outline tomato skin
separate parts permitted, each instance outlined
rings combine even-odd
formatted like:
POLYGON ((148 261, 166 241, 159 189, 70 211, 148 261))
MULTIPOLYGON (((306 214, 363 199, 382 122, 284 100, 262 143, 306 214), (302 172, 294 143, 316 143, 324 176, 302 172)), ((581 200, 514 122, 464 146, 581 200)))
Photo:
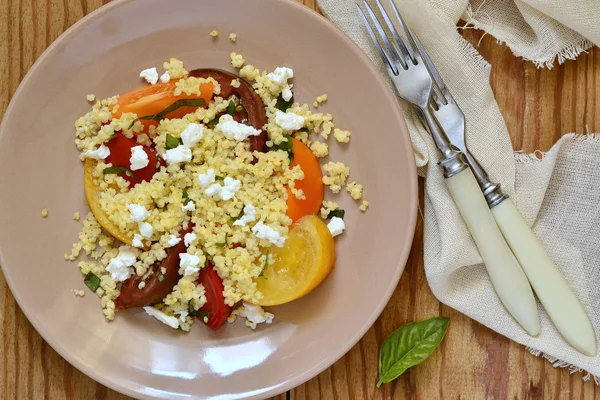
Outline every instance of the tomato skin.
POLYGON ((205 290, 205 294, 207 301, 200 309, 200 311, 208 311, 208 322, 205 323, 211 329, 216 330, 226 323, 232 309, 226 303, 223 294, 224 288, 222 280, 214 269, 212 265, 208 265, 201 270, 197 282, 203 285, 205 290))
MULTIPOLYGON (((122 167, 130 169, 131 148, 140 145, 134 138, 130 139, 126 137, 119 131, 114 138, 110 139, 106 144, 110 150, 110 154, 104 162, 112 164, 112 166, 122 167)), ((146 146, 142 146, 148 156, 149 162, 147 166, 141 169, 132 172, 133 178, 126 174, 119 174, 133 186, 144 181, 150 181, 155 173, 159 170, 161 164, 154 149, 146 146), (159 163, 158 169, 157 162, 159 163)))
POLYGON ((141 289, 138 288, 139 283, 143 281, 142 277, 136 274, 124 281, 120 289, 120 293, 115 302, 116 309, 123 309, 153 305, 161 302, 164 297, 171 292, 180 279, 179 268, 180 259, 179 255, 186 252, 186 247, 183 238, 186 233, 191 233, 194 228, 190 226, 187 230, 180 232, 181 241, 176 245, 167 250, 168 252, 167 257, 160 262, 154 263, 150 276, 145 279, 145 286, 141 289), (157 272, 162 267, 166 269, 162 280, 159 279, 157 272))

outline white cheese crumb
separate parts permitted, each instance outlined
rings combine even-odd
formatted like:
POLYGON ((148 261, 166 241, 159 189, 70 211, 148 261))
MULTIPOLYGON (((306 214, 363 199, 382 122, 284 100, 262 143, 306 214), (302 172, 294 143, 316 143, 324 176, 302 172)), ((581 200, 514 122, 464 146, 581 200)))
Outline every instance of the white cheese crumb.
POLYGON ((271 324, 275 316, 271 313, 264 311, 261 306, 251 304, 244 302, 242 306, 235 310, 233 314, 236 314, 247 319, 246 324, 249 328, 256 329, 257 324, 264 323, 271 324))
POLYGON ((161 83, 167 83, 169 82, 171 78, 168 71, 166 71, 161 75, 159 79, 161 83))
POLYGON ((280 126, 283 129, 289 131, 293 131, 301 129, 304 126, 305 118, 292 112, 283 112, 277 109, 275 116, 275 120, 276 124, 280 126))
POLYGON ((142 235, 138 234, 134 234, 133 240, 132 241, 132 245, 133 247, 142 248, 144 245, 142 241, 143 239, 142 235))
POLYGON ((345 225, 344 220, 338 217, 333 217, 327 226, 331 233, 333 237, 339 235, 343 232, 345 228, 345 225))
POLYGON ((150 214, 144 206, 137 204, 127 204, 126 207, 130 212, 131 216, 131 220, 134 222, 141 222, 148 218, 150 214))
POLYGON ((256 216, 256 211, 255 207, 251 204, 246 204, 243 210, 243 215, 237 220, 233 222, 234 227, 235 226, 244 226, 249 222, 251 222, 255 220, 256 216))
POLYGON ((141 281, 138 285, 138 289, 140 289, 140 290, 144 288, 146 286, 146 282, 145 281, 141 281))
POLYGON ((190 162, 192 158, 192 153, 189 147, 183 145, 179 145, 178 147, 171 149, 167 150, 163 156, 163 157, 168 164, 171 164, 185 162, 190 162))
POLYGON ((183 276, 193 275, 198 272, 200 269, 198 266, 200 262, 200 258, 196 255, 192 255, 185 253, 181 253, 183 254, 179 254, 180 260, 179 268, 183 270, 183 276))
POLYGON ((202 139, 204 133, 204 129, 202 125, 198 123, 189 123, 180 136, 182 141, 183 145, 191 148, 202 139))
POLYGON ((150 306, 145 306, 147 307, 143 307, 146 313, 167 325, 175 329, 179 328, 179 323, 176 317, 170 316, 155 308, 150 306))
POLYGON ((144 238, 149 239, 152 237, 153 231, 153 227, 149 223, 143 222, 138 223, 140 233, 144 238))
POLYGON ((139 146, 135 146, 131 148, 130 167, 131 171, 134 171, 145 168, 149 164, 149 160, 148 156, 146 152, 140 144, 139 146))
POLYGON ((98 149, 94 150, 88 150, 83 153, 84 158, 89 158, 98 160, 102 160, 106 158, 110 155, 110 150, 107 146, 103 145, 101 145, 98 149))
POLYGON ((294 72, 292 69, 285 67, 277 67, 274 72, 267 74, 268 79, 282 87, 282 91, 281 93, 284 100, 288 101, 292 98, 292 94, 291 89, 293 85, 290 85, 287 81, 294 77, 294 72))
POLYGON ((144 79, 149 83, 153 85, 157 83, 158 79, 158 73, 156 67, 151 67, 153 68, 146 69, 141 71, 139 75, 140 77, 144 79))
POLYGON ((197 236, 195 233, 191 232, 192 233, 186 233, 184 236, 184 243, 186 247, 189 247, 192 242, 196 240, 197 236))
POLYGON ((190 200, 188 203, 182 206, 182 209, 184 212, 189 211, 195 211, 195 204, 194 202, 190 200))
POLYGON ((178 244, 182 239, 176 235, 172 234, 170 234, 167 244, 170 247, 172 247, 178 244))
POLYGON ((258 239, 264 239, 277 246, 282 248, 285 242, 285 238, 272 228, 266 225, 265 226, 261 220, 252 228, 252 231, 258 239))
POLYGON ((227 139, 231 140, 242 141, 246 140, 250 136, 257 136, 262 132, 251 126, 239 123, 233 119, 231 115, 226 114, 220 117, 219 122, 215 128, 215 130, 222 133, 227 139))
POLYGON ((137 250, 128 246, 121 246, 117 256, 110 260, 110 261, 105 270, 111 273, 111 278, 118 283, 124 281, 131 276, 134 272, 133 268, 131 268, 135 263, 137 258, 138 252, 137 250))
POLYGON ((231 86, 235 88, 239 88, 241 84, 239 79, 233 79, 231 82, 231 86))
POLYGON ((215 182, 215 172, 213 168, 209 168, 206 174, 198 174, 197 178, 199 183, 202 188, 204 188, 214 182, 215 182))
POLYGON ((224 200, 226 201, 232 199, 241 186, 241 181, 237 180, 230 177, 226 177, 223 182, 223 187, 217 183, 212 184, 206 188, 207 189, 203 192, 207 195, 213 197, 214 200, 224 200))

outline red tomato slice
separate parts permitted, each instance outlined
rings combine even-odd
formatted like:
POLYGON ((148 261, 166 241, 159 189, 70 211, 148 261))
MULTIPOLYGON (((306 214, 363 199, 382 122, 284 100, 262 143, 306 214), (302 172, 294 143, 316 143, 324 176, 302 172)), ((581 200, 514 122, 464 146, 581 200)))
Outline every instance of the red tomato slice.
MULTIPOLYGON (((110 163, 114 166, 118 167, 122 167, 130 170, 131 166, 130 160, 131 156, 131 148, 140 145, 134 138, 130 139, 124 136, 121 132, 117 132, 116 137, 108 141, 107 145, 110 150, 110 155, 105 159, 106 163, 110 163)), ((132 186, 143 181, 150 181, 159 168, 157 168, 157 162, 160 163, 154 149, 144 146, 142 147, 148 156, 149 162, 147 166, 141 169, 132 172, 133 174, 133 178, 126 174, 119 174, 125 179, 130 182, 132 186)))
POLYGON ((313 215, 318 213, 322 204, 324 196, 324 186, 322 180, 322 173, 320 163, 308 146, 296 139, 292 138, 293 145, 292 150, 294 157, 293 161, 290 166, 291 168, 299 164, 304 173, 304 179, 295 181, 295 185, 296 189, 302 189, 306 198, 301 200, 296 198, 288 187, 288 192, 287 207, 288 205, 287 215, 295 222, 306 215, 313 215))
POLYGON ((230 314, 231 309, 225 302, 223 294, 224 288, 222 281, 211 264, 200 270, 200 274, 197 282, 202 284, 205 289, 205 294, 207 301, 200 309, 200 311, 208 311, 208 322, 205 323, 211 329, 216 330, 220 328, 227 320, 230 314))

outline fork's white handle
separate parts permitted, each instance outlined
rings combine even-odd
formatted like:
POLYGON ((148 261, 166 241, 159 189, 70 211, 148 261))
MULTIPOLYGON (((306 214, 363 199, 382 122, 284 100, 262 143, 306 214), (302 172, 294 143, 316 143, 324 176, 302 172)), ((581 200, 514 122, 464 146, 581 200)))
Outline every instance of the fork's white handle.
POLYGON ((594 329, 584 308, 554 263, 533 232, 527 225, 511 200, 507 199, 491 209, 493 215, 501 231, 528 278, 537 296, 554 324, 566 341, 578 351, 588 356, 595 356, 597 352, 597 343, 594 329))
POLYGON ((485 264, 496 293, 508 311, 523 328, 532 336, 537 336, 540 332, 540 323, 536 304, 533 293, 526 276, 512 253, 497 225, 470 168, 465 170, 447 179, 446 183, 457 207, 471 234, 485 264))

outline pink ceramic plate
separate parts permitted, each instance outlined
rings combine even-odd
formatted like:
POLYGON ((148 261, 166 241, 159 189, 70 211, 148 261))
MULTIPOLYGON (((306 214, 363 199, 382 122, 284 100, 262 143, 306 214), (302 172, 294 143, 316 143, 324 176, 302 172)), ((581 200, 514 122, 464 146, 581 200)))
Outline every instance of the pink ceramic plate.
POLYGON ((0 130, 0 261, 6 278, 21 308, 46 341, 74 366, 105 385, 135 397, 179 399, 188 398, 232 399, 269 397, 300 384, 324 370, 347 352, 363 335, 379 315, 396 286, 408 255, 416 220, 417 190, 413 153, 403 118, 393 95, 374 66, 353 43, 322 17, 296 2, 281 0, 164 1, 160 0, 128 1, 114 1, 76 24, 49 47, 27 74, 9 105, 0 130), (81 224, 70 219, 74 211, 87 212, 82 183, 82 168, 74 143, 74 120, 90 108, 84 97, 91 92, 102 98, 140 86, 139 71, 150 66, 159 66, 171 56, 184 60, 188 69, 206 67, 229 68, 229 52, 241 52, 249 63, 270 70, 281 65, 293 67, 296 74, 294 90, 298 101, 311 103, 318 94, 327 93, 330 99, 321 108, 334 116, 336 124, 354 132, 349 146, 331 142, 331 159, 344 161, 352 170, 351 179, 363 183, 372 208, 364 215, 345 192, 340 203, 347 211, 347 232, 336 240, 338 259, 335 271, 317 289, 297 302, 269 309, 277 315, 274 323, 252 331, 239 322, 214 333, 197 323, 187 335, 150 319, 141 309, 121 312, 112 324, 104 320, 97 298, 89 293, 83 298, 76 298, 71 290, 85 288, 76 264, 64 261, 63 254, 76 239, 81 224), (228 40, 229 32, 237 33, 239 40, 234 44, 228 40), (215 28, 221 33, 216 41, 208 33, 215 28), (50 217, 42 219, 39 212, 47 206, 50 217))

